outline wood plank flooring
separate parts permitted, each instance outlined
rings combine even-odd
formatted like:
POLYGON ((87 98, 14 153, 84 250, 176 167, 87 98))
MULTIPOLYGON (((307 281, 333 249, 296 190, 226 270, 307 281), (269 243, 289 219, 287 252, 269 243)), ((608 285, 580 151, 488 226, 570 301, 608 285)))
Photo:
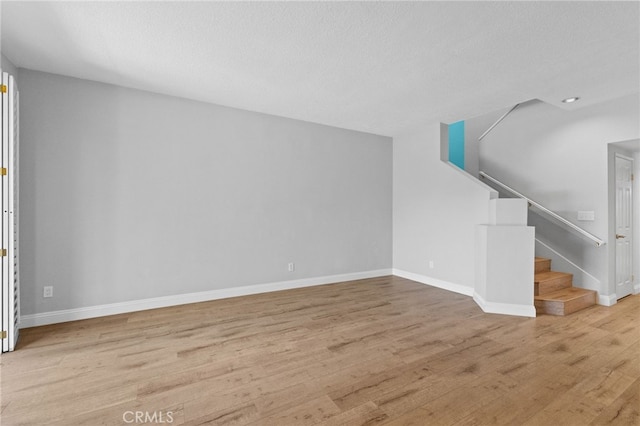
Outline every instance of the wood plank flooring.
POLYGON ((396 277, 384 277, 133 313, 22 330, 17 352, 1 355, 1 425, 112 425, 152 423, 183 425, 511 425, 640 425, 640 296, 629 296, 612 307, 594 306, 567 317, 544 316, 528 318, 484 314, 470 298, 396 277))

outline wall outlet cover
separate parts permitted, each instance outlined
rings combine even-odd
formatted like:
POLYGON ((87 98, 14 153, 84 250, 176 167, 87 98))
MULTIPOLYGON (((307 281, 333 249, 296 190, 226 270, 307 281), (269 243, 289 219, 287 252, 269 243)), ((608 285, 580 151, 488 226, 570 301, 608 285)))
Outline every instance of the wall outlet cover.
POLYGON ((593 211, 578 211, 577 220, 582 221, 594 221, 595 219, 595 212, 593 211))

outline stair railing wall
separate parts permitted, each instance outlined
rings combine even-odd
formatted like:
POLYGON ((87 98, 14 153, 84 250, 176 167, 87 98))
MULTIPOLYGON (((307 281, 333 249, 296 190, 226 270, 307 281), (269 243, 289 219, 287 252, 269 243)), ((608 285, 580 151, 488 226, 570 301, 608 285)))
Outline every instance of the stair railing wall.
POLYGON ((540 204, 529 198, 495 178, 480 170, 479 176, 496 185, 514 195, 520 198, 527 200, 528 204, 544 214, 548 218, 555 220, 566 226, 571 231, 589 240, 598 247, 605 245, 605 241, 578 226, 552 211, 540 204))

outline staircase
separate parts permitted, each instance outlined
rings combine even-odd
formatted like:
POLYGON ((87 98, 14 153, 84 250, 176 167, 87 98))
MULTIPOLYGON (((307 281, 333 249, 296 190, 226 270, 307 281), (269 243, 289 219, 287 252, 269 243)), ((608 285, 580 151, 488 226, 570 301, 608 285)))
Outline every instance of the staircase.
POLYGON ((564 316, 596 304, 596 297, 597 293, 595 291, 572 287, 572 281, 573 275, 568 273, 558 272, 551 270, 551 260, 545 258, 535 257, 534 282, 534 304, 538 315, 542 314, 559 315, 564 316))

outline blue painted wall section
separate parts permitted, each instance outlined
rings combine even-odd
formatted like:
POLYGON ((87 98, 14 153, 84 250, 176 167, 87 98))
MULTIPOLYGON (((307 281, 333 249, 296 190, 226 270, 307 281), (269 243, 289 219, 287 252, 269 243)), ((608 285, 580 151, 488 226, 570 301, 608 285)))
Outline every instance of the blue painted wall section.
POLYGON ((465 130, 464 121, 458 121, 460 122, 453 123, 448 126, 449 142, 449 161, 464 170, 465 156, 465 130))

